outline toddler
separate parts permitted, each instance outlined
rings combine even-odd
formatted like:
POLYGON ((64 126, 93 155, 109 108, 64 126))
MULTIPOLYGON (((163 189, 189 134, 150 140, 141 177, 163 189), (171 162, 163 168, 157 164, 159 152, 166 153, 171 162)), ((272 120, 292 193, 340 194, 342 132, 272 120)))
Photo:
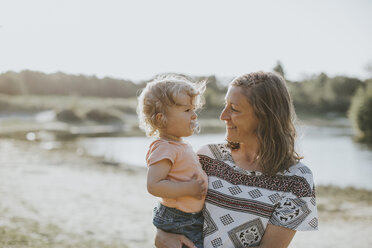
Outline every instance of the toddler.
POLYGON ((196 110, 202 106, 201 98, 205 88, 205 81, 195 84, 183 76, 167 75, 148 83, 138 98, 139 102, 137 111, 139 116, 140 126, 148 136, 158 137, 155 141, 151 143, 146 158, 148 167, 147 184, 148 193, 161 198, 158 206, 154 210, 153 224, 158 228, 171 233, 183 234, 192 241, 199 248, 203 247, 203 239, 202 235, 203 219, 202 210, 208 185, 207 176, 202 169, 197 156, 189 144, 183 141, 183 137, 191 136, 198 128, 196 110))

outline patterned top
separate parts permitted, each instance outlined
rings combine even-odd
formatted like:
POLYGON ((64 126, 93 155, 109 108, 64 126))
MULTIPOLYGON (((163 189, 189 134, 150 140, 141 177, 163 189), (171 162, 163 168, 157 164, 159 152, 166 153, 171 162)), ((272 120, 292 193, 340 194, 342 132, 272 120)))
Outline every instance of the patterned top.
POLYGON ((225 144, 213 144, 202 147, 198 152, 200 162, 208 177, 208 191, 203 212, 205 218, 203 231, 205 247, 243 247, 258 246, 268 223, 299 231, 318 230, 318 221, 314 186, 312 172, 308 167, 301 163, 291 166, 289 170, 272 177, 266 176, 259 172, 245 170, 236 166, 231 155, 231 150, 225 144))

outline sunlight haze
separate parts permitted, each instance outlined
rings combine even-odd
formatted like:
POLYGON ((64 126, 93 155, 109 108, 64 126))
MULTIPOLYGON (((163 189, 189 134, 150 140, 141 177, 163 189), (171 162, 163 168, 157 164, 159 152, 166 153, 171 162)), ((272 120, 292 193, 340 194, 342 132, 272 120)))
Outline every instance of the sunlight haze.
POLYGON ((143 0, 135 1, 58 1, 54 0, 16 1, 5 0, 0 2, 0 74, 9 70, 18 71, 27 69, 50 73, 61 71, 66 73, 105 76, 134 80, 146 80, 157 74, 167 72, 176 72, 191 75, 216 75, 222 77, 232 77, 244 73, 259 70, 271 70, 279 59, 283 64, 288 79, 297 80, 316 73, 325 72, 330 76, 339 75, 354 76, 362 79, 372 75, 365 69, 368 64, 372 64, 372 1, 201 1, 147 1, 143 0))

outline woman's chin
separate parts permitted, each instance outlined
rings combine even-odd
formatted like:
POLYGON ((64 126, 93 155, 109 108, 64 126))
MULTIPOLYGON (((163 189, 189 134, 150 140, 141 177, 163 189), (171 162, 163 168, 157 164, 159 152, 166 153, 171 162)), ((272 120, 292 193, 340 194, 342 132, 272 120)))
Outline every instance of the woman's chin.
POLYGON ((226 134, 225 139, 230 142, 239 143, 238 139, 237 138, 237 137, 231 135, 227 135, 226 134))

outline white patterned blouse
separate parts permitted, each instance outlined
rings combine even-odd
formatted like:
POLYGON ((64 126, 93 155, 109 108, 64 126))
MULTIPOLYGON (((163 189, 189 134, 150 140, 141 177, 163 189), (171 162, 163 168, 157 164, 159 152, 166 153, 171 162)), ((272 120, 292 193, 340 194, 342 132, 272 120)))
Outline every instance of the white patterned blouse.
POLYGON ((203 212, 205 218, 203 231, 204 235, 204 247, 243 247, 258 246, 268 223, 299 231, 318 230, 318 220, 312 171, 302 163, 291 166, 289 170, 283 173, 279 173, 273 177, 266 176, 259 172, 243 170, 235 165, 231 155, 231 149, 224 143, 207 145, 198 150, 198 154, 201 165, 208 176, 208 191, 203 212))

